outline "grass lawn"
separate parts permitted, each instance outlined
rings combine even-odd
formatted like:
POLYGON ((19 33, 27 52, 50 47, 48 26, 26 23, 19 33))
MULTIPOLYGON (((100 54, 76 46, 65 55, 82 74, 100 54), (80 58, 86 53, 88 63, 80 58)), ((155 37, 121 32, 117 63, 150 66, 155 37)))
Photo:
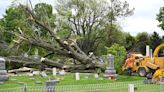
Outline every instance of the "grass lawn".
MULTIPOLYGON (((14 90, 12 89, 7 89, 10 88, 20 87, 23 88, 25 83, 26 86, 27 84, 28 90, 28 92, 44 92, 44 82, 50 78, 52 79, 56 79, 60 78, 60 82, 57 85, 59 86, 56 86, 56 92, 128 92, 128 84, 134 84, 137 88, 138 89, 134 92, 162 92, 159 90, 164 90, 164 85, 161 86, 156 84, 143 84, 143 81, 144 77, 131 76, 119 75, 118 77, 119 79, 115 81, 114 80, 110 80, 102 77, 102 75, 99 76, 101 80, 96 80, 93 75, 93 74, 86 73, 80 74, 80 80, 78 81, 75 80, 75 75, 72 73, 67 73, 66 75, 62 76, 54 76, 50 75, 46 78, 44 78, 40 76, 35 76, 31 77, 27 76, 22 76, 10 77, 9 81, 7 81, 3 84, 0 85, 0 92, 1 92, 1 89, 5 89, 7 91, 2 91, 5 92, 13 92, 8 90, 14 90), (85 77, 88 76, 88 78, 86 81, 85 77), (39 84, 35 83, 37 82, 42 82, 39 84), (31 87, 33 88, 30 88, 31 87)), ((20 90, 13 91, 16 92, 23 92, 22 89, 18 89, 20 90)))
POLYGON ((20 76, 10 77, 9 81, 4 82, 4 84, 0 84, 0 89, 4 88, 8 88, 21 87, 25 84, 25 85, 30 86, 44 86, 44 82, 47 80, 52 79, 60 79, 60 83, 59 81, 58 85, 75 85, 92 84, 97 84, 112 83, 119 82, 134 81, 141 80, 145 79, 143 77, 131 76, 119 75, 118 77, 119 79, 115 81, 114 80, 110 80, 105 78, 104 79, 102 75, 101 75, 98 77, 102 80, 97 80, 95 79, 93 74, 86 73, 80 74, 80 80, 78 81, 75 80, 75 75, 72 73, 67 73, 66 75, 62 76, 55 76, 49 75, 49 76, 45 78, 40 76, 32 76, 34 77, 26 76, 20 76), (88 79, 86 80, 85 78, 87 75, 88 79))

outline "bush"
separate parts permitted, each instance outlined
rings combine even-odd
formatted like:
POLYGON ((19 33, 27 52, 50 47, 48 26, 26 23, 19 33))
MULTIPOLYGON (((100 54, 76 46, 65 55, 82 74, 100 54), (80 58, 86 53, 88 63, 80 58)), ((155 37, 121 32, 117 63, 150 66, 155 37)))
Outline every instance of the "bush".
POLYGON ((109 48, 110 47, 106 47, 107 51, 107 55, 110 54, 114 55, 114 62, 115 68, 118 74, 122 74, 122 68, 121 70, 123 63, 123 62, 125 58, 126 54, 126 50, 124 46, 120 46, 119 44, 114 44, 109 48))

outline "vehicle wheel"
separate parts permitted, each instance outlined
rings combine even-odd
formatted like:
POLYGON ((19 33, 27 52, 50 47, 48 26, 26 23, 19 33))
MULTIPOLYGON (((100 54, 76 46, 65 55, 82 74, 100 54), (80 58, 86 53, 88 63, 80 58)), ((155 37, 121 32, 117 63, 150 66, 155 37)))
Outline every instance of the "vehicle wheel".
POLYGON ((143 68, 139 68, 138 71, 138 75, 142 77, 145 77, 147 73, 145 68, 141 67, 143 68))

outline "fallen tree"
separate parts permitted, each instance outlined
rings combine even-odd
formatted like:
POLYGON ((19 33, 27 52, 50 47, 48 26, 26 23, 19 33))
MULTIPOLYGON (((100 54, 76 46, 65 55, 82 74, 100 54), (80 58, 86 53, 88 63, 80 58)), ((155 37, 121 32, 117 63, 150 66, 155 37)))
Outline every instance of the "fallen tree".
MULTIPOLYGON (((61 20, 66 22, 62 24, 67 24, 68 20, 71 24, 65 29, 67 30, 71 30, 70 35, 73 36, 81 36, 81 38, 86 38, 78 41, 81 43, 77 42, 76 43, 77 39, 73 39, 69 36, 64 38, 57 34, 57 32, 59 32, 63 30, 56 25, 51 25, 52 23, 47 13, 47 11, 42 8, 38 7, 48 6, 47 9, 49 6, 47 5, 42 3, 37 5, 37 8, 33 8, 30 0, 30 5, 20 5, 17 9, 13 10, 14 8, 9 11, 9 12, 13 11, 17 11, 21 12, 15 14, 21 16, 21 19, 19 21, 19 25, 17 25, 17 22, 13 21, 15 23, 16 27, 12 27, 18 31, 11 31, 15 36, 14 35, 14 40, 12 39, 16 46, 12 46, 15 47, 19 47, 23 45, 25 44, 23 43, 29 44, 36 47, 46 49, 44 50, 52 52, 55 55, 63 56, 68 58, 72 58, 76 60, 79 64, 77 65, 67 65, 67 67, 73 67, 71 68, 74 69, 92 69, 103 66, 98 62, 99 60, 95 58, 94 58, 90 55, 88 55, 88 51, 89 52, 96 49, 101 42, 100 38, 104 35, 100 34, 105 32, 106 26, 113 26, 114 22, 116 18, 122 16, 126 16, 132 13, 132 12, 133 11, 128 9, 128 3, 126 2, 122 3, 118 0, 111 1, 111 5, 109 4, 108 6, 107 1, 102 2, 101 0, 89 0, 89 4, 82 0, 79 3, 79 0, 68 0, 68 2, 66 2, 66 5, 72 3, 72 4, 71 8, 76 10, 80 13, 78 14, 65 16, 60 16, 62 15, 58 16, 65 19, 61 20), (83 11, 87 14, 81 14, 84 16, 80 16, 78 15, 84 12, 83 11), (86 7, 83 7, 88 5, 88 8, 84 9, 86 7), (73 5, 76 6, 78 7, 73 7, 73 5), (85 5, 84 6, 82 5, 79 4, 83 4, 85 5), (38 9, 39 11, 34 11, 38 9), (39 12, 40 11, 44 12, 43 13, 39 12), (24 15, 22 17, 20 14, 24 15), (44 5, 42 6, 39 5, 44 5), (94 5, 92 6, 89 5, 94 5), (43 35, 40 34, 42 33, 43 35)), ((65 68, 66 66, 63 64, 48 59, 43 56, 44 60, 43 62, 37 62, 35 61, 40 61, 41 56, 38 60, 33 60, 29 58, 21 57, 6 57, 7 61, 23 63, 24 65, 31 64, 36 64, 44 66, 45 65, 61 68, 65 68)), ((53 13, 49 15, 53 16, 53 13)), ((12 17, 14 16, 8 16, 10 17, 8 18, 12 17)), ((9 22, 6 22, 6 26, 7 24, 9 22)), ((11 22, 11 26, 13 26, 12 24, 11 22)), ((57 7, 60 8, 60 6, 57 7)), ((50 11, 52 11, 51 8, 50 11)), ((55 22, 55 20, 52 21, 55 22)))
POLYGON ((67 71, 76 71, 74 70, 79 71, 79 70, 81 71, 86 70, 84 69, 88 68, 83 65, 79 65, 69 64, 70 65, 66 64, 65 64, 53 61, 46 58, 43 59, 45 60, 36 59, 29 57, 14 56, 11 56, 7 57, 1 57, 4 58, 6 61, 6 63, 10 63, 13 62, 23 64, 23 66, 29 66, 31 65, 36 67, 36 66, 40 67, 38 66, 43 66, 39 68, 44 70, 46 67, 47 66, 52 68, 55 67, 61 69, 65 69, 67 71))
MULTIPOLYGON (((85 65, 86 68, 92 68, 98 66, 97 61, 97 60, 90 57, 85 54, 77 45, 77 43, 72 40, 68 39, 64 40, 60 38, 60 37, 56 35, 53 29, 49 26, 38 20, 37 20, 35 15, 29 7, 27 7, 24 9, 27 14, 29 17, 29 21, 36 24, 41 28, 47 31, 54 40, 55 41, 50 42, 50 43, 48 42, 44 41, 44 39, 36 38, 31 37, 25 33, 24 34, 22 29, 21 32, 22 33, 17 33, 15 34, 19 40, 18 44, 20 44, 25 41, 26 42, 30 43, 31 44, 45 49, 51 51, 56 54, 59 55, 65 56, 67 57, 76 59, 78 61, 83 65, 85 65), (58 46, 53 46, 51 43, 57 43, 56 42, 58 43, 58 46)), ((45 59, 48 60, 44 63, 49 64, 50 64, 49 60, 45 59)))

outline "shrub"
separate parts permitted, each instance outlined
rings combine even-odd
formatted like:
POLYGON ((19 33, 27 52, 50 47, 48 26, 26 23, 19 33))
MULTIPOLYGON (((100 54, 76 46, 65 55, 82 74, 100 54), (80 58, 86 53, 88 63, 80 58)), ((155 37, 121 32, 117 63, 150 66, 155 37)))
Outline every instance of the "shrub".
POLYGON ((120 46, 119 44, 114 44, 109 48, 110 47, 106 47, 107 51, 107 55, 110 54, 114 55, 114 62, 115 68, 118 74, 122 74, 122 70, 121 70, 123 63, 124 60, 126 55, 126 50, 124 46, 120 46))

